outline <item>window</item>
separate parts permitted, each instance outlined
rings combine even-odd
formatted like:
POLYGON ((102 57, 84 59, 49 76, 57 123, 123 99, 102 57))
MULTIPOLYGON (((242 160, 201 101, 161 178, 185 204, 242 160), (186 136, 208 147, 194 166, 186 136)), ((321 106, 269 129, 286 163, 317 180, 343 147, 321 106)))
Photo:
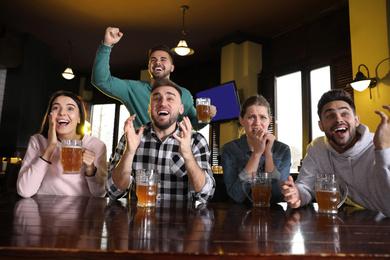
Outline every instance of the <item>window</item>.
POLYGON ((298 172, 298 168, 302 155, 302 97, 301 72, 297 72, 279 77, 276 80, 276 101, 275 126, 277 140, 289 145, 291 153, 292 161, 291 172, 298 172))
MULTIPOLYGON (((130 117, 130 114, 126 107, 124 105, 120 105, 119 123, 118 130, 118 143, 124 132, 124 124, 128 117, 130 117)), ((114 145, 117 146, 117 144, 114 145)))
POLYGON ((331 89, 330 66, 326 66, 312 71, 310 73, 310 81, 311 103, 311 126, 312 140, 320 136, 324 135, 322 131, 319 128, 318 123, 319 119, 317 111, 317 105, 319 100, 323 94, 331 89))
POLYGON ((302 81, 303 76, 301 71, 281 76, 276 78, 276 83, 275 98, 276 102, 275 111, 275 133, 277 140, 289 145, 291 152, 292 160, 291 173, 298 172, 298 168, 303 157, 303 146, 308 144, 303 144, 305 132, 303 128, 305 124, 304 115, 306 113, 304 104, 310 103, 311 107, 309 112, 310 124, 311 141, 316 138, 323 135, 318 126, 317 103, 323 93, 331 89, 330 65, 321 68, 309 71, 310 79, 309 89, 310 95, 310 100, 303 100, 304 94, 302 85, 302 81))
POLYGON ((119 110, 119 121, 115 121, 117 105, 115 104, 99 104, 97 105, 93 105, 92 112, 92 121, 91 125, 92 135, 93 136, 100 139, 106 144, 107 154, 107 160, 111 162, 111 157, 114 153, 116 147, 120 139, 124 132, 124 123, 129 116, 129 112, 124 105, 120 105, 119 110), (117 135, 114 135, 115 129, 117 129, 117 135), (115 126, 116 122, 120 126, 115 126))
POLYGON ((114 144, 116 146, 113 142, 114 125, 115 113, 115 104, 104 104, 102 105, 94 105, 92 111, 92 120, 91 124, 92 136, 96 137, 102 141, 106 144, 107 154, 107 160, 110 160, 114 144))

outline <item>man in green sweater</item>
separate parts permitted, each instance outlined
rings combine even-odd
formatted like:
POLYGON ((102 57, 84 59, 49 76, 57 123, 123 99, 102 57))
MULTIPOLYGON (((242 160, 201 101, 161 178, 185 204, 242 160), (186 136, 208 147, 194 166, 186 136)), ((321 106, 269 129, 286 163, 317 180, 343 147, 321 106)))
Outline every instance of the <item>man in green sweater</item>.
MULTIPOLYGON (((98 48, 96 55, 92 73, 92 84, 98 89, 110 97, 120 100, 126 107, 129 111, 131 115, 135 114, 137 115, 134 121, 134 126, 138 127, 150 122, 150 117, 148 113, 148 108, 151 91, 151 85, 156 78, 161 78, 165 77, 169 79, 171 73, 174 69, 172 53, 168 47, 164 46, 157 46, 149 50, 149 60, 148 69, 151 76, 151 81, 129 80, 125 80, 117 78, 111 75, 109 63, 110 54, 114 44, 118 43, 124 34, 117 28, 108 27, 106 30, 103 43, 98 48)), ((178 118, 178 122, 182 120, 183 116, 188 116, 194 129, 199 130, 208 124, 198 123, 196 111, 191 93, 185 88, 179 87, 182 92, 182 102, 184 106, 184 113, 178 118)), ((213 118, 216 114, 216 106, 211 106, 210 117, 213 118)))

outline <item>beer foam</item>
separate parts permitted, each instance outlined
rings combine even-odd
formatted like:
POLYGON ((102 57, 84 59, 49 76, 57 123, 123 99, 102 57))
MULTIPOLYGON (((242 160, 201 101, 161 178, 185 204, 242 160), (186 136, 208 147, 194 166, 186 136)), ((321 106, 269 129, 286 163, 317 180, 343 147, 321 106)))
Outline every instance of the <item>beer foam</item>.
POLYGON ((64 146, 61 148, 69 148, 78 149, 82 149, 82 147, 78 146, 64 146))

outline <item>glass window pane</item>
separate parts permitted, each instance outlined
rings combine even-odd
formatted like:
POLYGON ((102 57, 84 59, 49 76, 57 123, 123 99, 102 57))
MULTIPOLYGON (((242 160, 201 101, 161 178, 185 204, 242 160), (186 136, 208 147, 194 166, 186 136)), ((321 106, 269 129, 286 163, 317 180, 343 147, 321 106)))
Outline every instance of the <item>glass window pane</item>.
MULTIPOLYGON (((120 108, 119 124, 118 131, 118 143, 124 132, 124 124, 126 120, 127 120, 129 116, 130 118, 130 114, 126 107, 123 105, 121 105, 120 108)), ((117 146, 117 144, 114 145, 117 146)))
POLYGON ((208 125, 199 130, 197 131, 200 133, 204 136, 207 142, 207 143, 209 146, 210 147, 209 137, 210 133, 210 125, 208 125))
POLYGON ((92 132, 92 136, 96 137, 102 141, 106 144, 107 154, 107 160, 110 161, 113 144, 113 132, 114 128, 115 110, 115 104, 105 104, 103 105, 94 105, 93 107, 91 128, 92 132))
POLYGON ((310 73, 311 98, 311 111, 312 133, 312 140, 320 136, 324 136, 324 134, 319 128, 318 124, 319 118, 317 112, 317 104, 323 93, 327 92, 331 89, 330 66, 326 66, 312 71, 310 73))
POLYGON ((296 72, 291 74, 286 75, 276 78, 276 110, 275 114, 276 132, 276 139, 290 146, 292 161, 291 172, 298 172, 298 167, 302 158, 302 99, 301 72, 296 72))

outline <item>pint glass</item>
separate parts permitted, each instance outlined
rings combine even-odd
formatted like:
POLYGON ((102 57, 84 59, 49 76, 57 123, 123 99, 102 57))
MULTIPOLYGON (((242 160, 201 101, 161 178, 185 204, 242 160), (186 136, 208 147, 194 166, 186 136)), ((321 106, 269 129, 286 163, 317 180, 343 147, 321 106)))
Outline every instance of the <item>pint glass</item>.
POLYGON ((66 174, 75 174, 79 173, 80 168, 82 164, 82 140, 63 140, 62 142, 61 155, 61 161, 63 168, 63 173, 66 174))
POLYGON ((318 212, 321 213, 334 214, 338 213, 338 208, 343 204, 346 199, 348 195, 348 187, 344 183, 340 183, 340 181, 337 174, 331 173, 323 173, 319 174, 316 174, 316 180, 315 184, 316 198, 318 205, 318 212), (340 189, 341 186, 344 189, 340 189))
POLYGON ((249 196, 246 191, 245 187, 245 183, 242 184, 243 188, 244 191, 247 197, 253 202, 253 206, 256 207, 270 207, 270 203, 272 184, 271 186, 272 177, 271 173, 263 172, 253 172, 252 175, 251 182, 252 192, 252 196, 249 196))
POLYGON ((158 191, 158 186, 159 176, 157 170, 151 169, 140 169, 136 171, 136 193, 138 201, 137 204, 138 207, 155 207, 156 198, 158 191))
POLYGON ((210 98, 197 98, 196 101, 196 106, 198 121, 200 123, 209 123, 210 121, 210 98))

